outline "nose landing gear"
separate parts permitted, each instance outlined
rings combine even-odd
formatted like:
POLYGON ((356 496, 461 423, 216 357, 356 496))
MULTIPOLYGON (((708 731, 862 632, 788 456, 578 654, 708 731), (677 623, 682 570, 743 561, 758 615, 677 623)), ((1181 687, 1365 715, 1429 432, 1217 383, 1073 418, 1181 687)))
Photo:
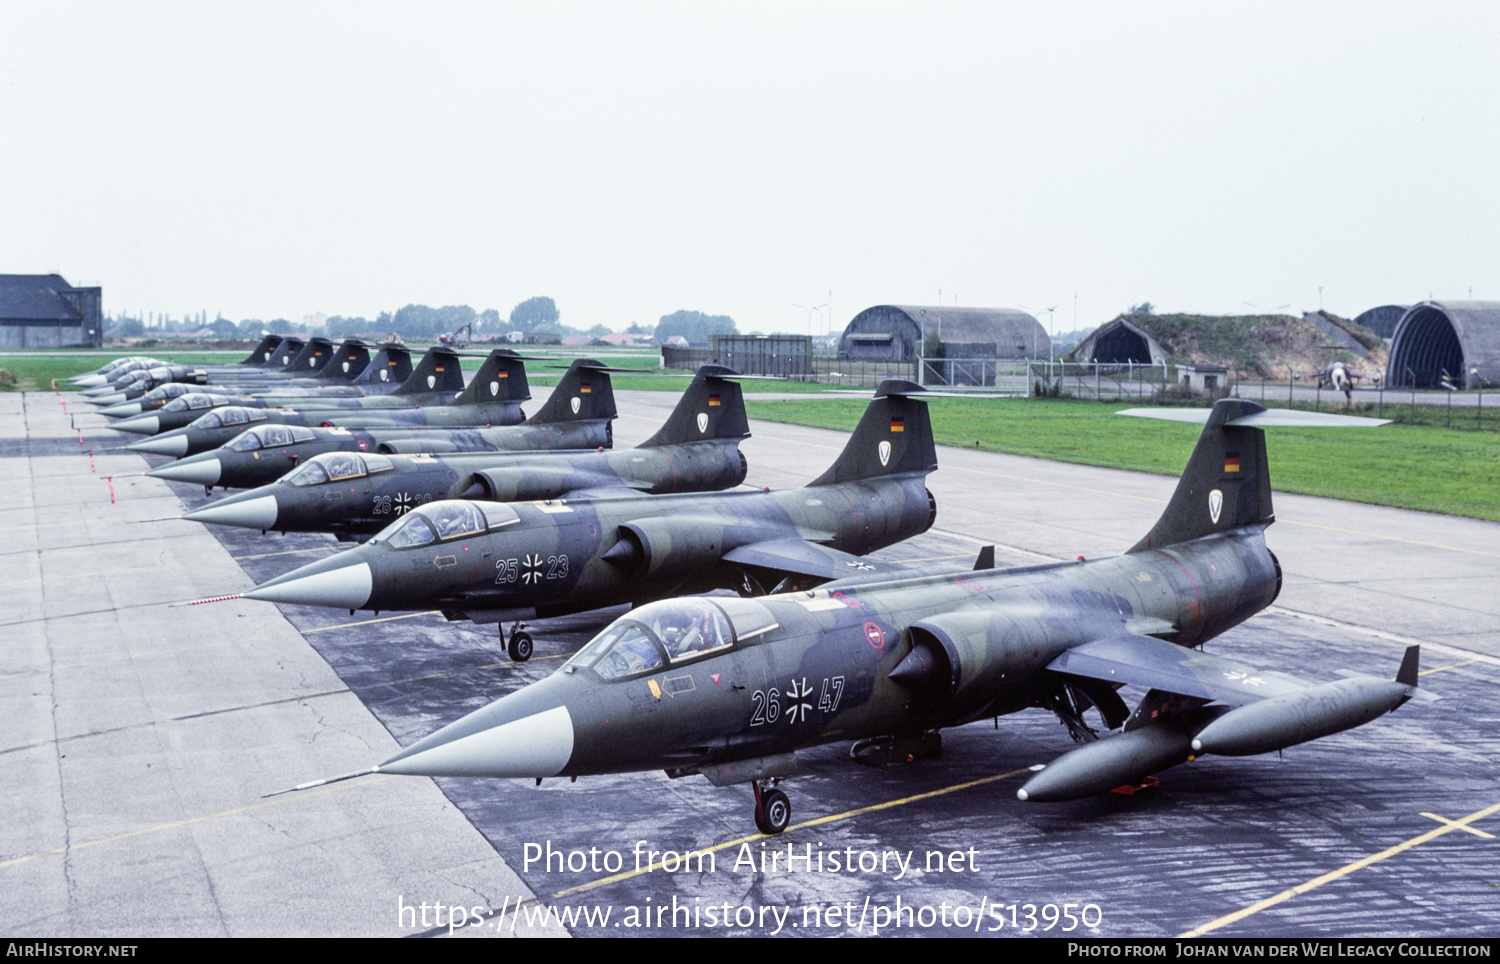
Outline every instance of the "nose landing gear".
POLYGON ((524 630, 525 623, 517 622, 512 627, 510 639, 507 644, 503 623, 497 627, 501 644, 505 647, 508 657, 515 662, 523 662, 530 659, 534 651, 534 642, 531 636, 524 630))
POLYGON ((754 819, 757 827, 763 834, 770 835, 778 834, 786 830, 790 823, 790 806, 789 799, 785 793, 773 787, 779 781, 773 780, 768 782, 768 788, 763 790, 760 780, 752 782, 755 799, 754 819))

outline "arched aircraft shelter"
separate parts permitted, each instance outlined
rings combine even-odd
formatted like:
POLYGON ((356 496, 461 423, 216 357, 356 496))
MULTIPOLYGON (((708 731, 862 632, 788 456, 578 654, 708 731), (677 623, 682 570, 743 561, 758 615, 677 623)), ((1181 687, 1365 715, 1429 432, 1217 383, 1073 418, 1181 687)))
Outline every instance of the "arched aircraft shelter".
POLYGON ((1473 389, 1492 386, 1500 381, 1500 302, 1470 301, 1428 301, 1412 306, 1400 319, 1393 334, 1386 379, 1387 386, 1429 388, 1443 384, 1445 377, 1454 387, 1473 389))

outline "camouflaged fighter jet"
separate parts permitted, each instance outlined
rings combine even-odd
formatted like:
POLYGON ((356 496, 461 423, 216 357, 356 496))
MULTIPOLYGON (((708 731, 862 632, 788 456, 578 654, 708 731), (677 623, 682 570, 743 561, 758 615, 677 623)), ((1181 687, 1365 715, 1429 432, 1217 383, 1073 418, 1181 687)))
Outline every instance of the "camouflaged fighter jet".
POLYGON ((926 403, 908 396, 923 390, 907 381, 883 382, 841 455, 829 470, 805 488, 777 491, 569 499, 512 504, 461 500, 435 502, 411 511, 362 546, 296 570, 244 593, 244 598, 358 610, 440 609, 451 619, 497 622, 515 620, 508 649, 514 659, 527 658, 533 645, 529 635, 518 630, 519 621, 720 588, 733 588, 752 593, 828 581, 845 573, 889 571, 891 567, 858 557, 929 529, 936 515, 936 503, 925 487, 925 476, 937 467, 926 403))
POLYGON ((268 398, 269 394, 300 392, 302 397, 356 397, 389 393, 410 374, 409 354, 404 348, 395 350, 407 359, 397 378, 390 377, 400 365, 388 352, 378 350, 373 356, 368 345, 349 339, 336 350, 324 370, 335 373, 337 377, 292 378, 277 380, 275 393, 265 387, 268 382, 228 382, 190 383, 184 380, 167 382, 142 393, 135 385, 121 393, 127 400, 107 405, 104 399, 93 399, 99 413, 115 419, 155 411, 177 397, 195 391, 211 394, 246 395, 276 404, 280 400, 268 398), (372 361, 382 367, 370 368, 372 361))
POLYGON ((1229 399, 1196 413, 1168 410, 1166 417, 1206 416, 1206 425, 1167 509, 1146 536, 1121 557, 994 570, 992 547, 982 553, 975 571, 898 577, 859 575, 807 591, 755 598, 707 597, 667 600, 639 607, 611 624, 555 673, 460 719, 365 772, 442 776, 540 778, 662 769, 672 778, 701 773, 716 785, 752 784, 757 827, 777 834, 790 823, 790 802, 774 784, 796 770, 796 750, 836 741, 853 740, 856 760, 883 764, 935 753, 939 729, 1038 707, 1055 712, 1082 745, 1042 768, 1017 793, 1022 801, 1060 801, 1102 793, 1204 754, 1244 755, 1269 752, 1366 723, 1414 698, 1435 698, 1417 688, 1418 647, 1409 649, 1393 681, 1360 675, 1318 684, 1259 669, 1194 649, 1272 603, 1281 587, 1281 570, 1262 533, 1274 520, 1262 425, 1380 424, 1375 420, 1268 411, 1248 401, 1229 399), (1094 706, 1113 733, 1100 739, 1081 714, 1094 706), (1116 690, 1123 683, 1146 691, 1132 711, 1116 690))
MULTIPOLYGON (((321 424, 316 419, 311 422, 300 412, 287 408, 268 408, 227 405, 212 408, 183 427, 159 432, 148 439, 127 445, 127 449, 144 453, 180 457, 214 449, 230 441, 251 426, 259 423, 304 426, 321 424)), ((413 374, 410 353, 405 347, 382 345, 351 384, 367 394, 387 394, 391 388, 406 381, 413 374)), ((257 405, 264 400, 256 398, 257 405)))
MULTIPOLYGON (((472 437, 452 435, 431 440, 433 445, 488 445, 490 451, 532 451, 562 449, 599 448, 611 442, 609 424, 617 415, 608 369, 589 359, 578 359, 563 375, 547 404, 525 424, 512 424, 525 417, 520 405, 531 396, 523 362, 515 354, 501 350, 490 354, 457 405, 469 412, 485 412, 506 419, 497 427, 466 430, 472 437)), ((420 428, 376 423, 374 428, 308 427, 273 424, 255 425, 218 448, 149 470, 148 476, 229 488, 252 488, 272 483, 308 459, 329 452, 387 452, 399 447, 421 452, 420 428)))
POLYGON ((432 348, 427 351, 410 376, 389 394, 367 397, 298 399, 291 406, 282 406, 278 396, 210 396, 206 403, 198 397, 207 393, 195 393, 176 399, 156 412, 126 418, 107 427, 115 430, 153 435, 188 425, 207 409, 231 403, 252 408, 289 407, 320 423, 326 423, 334 414, 443 405, 454 401, 465 388, 459 357, 448 348, 432 348))
POLYGON ((370 346, 356 339, 349 339, 333 350, 326 339, 316 339, 306 346, 293 363, 299 369, 286 373, 256 372, 257 378, 216 376, 199 369, 176 366, 149 372, 153 379, 123 387, 114 394, 91 398, 99 413, 111 417, 125 417, 155 410, 172 398, 196 389, 211 394, 250 395, 276 403, 280 400, 266 397, 273 394, 299 398, 312 397, 359 397, 372 394, 384 394, 394 389, 400 381, 382 380, 372 377, 361 384, 358 379, 368 368, 372 359, 370 346), (319 366, 309 372, 301 367, 306 363, 319 366))
MULTIPOLYGON (((318 454, 276 482, 202 506, 182 516, 185 520, 266 530, 328 532, 345 539, 375 533, 409 510, 451 497, 509 502, 570 498, 588 498, 634 491, 649 494, 719 491, 741 484, 748 468, 738 443, 750 435, 740 385, 726 379, 737 373, 719 366, 701 367, 661 429, 639 446, 621 451, 588 450, 391 456, 345 452, 318 454)), ((563 379, 547 406, 571 414, 571 403, 579 400, 563 379)), ((609 388, 606 374, 594 374, 596 398, 609 388)), ((491 430, 516 433, 540 431, 525 425, 491 430)))
MULTIPOLYGON (((228 373, 221 368, 211 371, 204 366, 177 364, 164 364, 158 367, 133 372, 104 386, 88 390, 83 393, 95 406, 114 406, 130 402, 159 387, 178 383, 205 386, 206 390, 223 394, 233 394, 253 387, 262 388, 269 385, 288 386, 305 380, 293 378, 293 372, 231 366, 228 373)), ((329 339, 318 337, 310 340, 292 360, 304 374, 313 375, 329 364, 335 352, 329 339)))

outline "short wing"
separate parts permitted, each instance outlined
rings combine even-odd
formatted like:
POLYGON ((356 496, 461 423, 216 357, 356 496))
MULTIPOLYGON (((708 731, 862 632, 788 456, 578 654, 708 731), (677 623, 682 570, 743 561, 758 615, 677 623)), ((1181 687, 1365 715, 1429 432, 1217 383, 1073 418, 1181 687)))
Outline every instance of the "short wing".
POLYGON ((868 560, 839 550, 798 539, 779 539, 764 541, 738 547, 725 554, 723 558, 726 562, 792 574, 810 576, 826 580, 865 574, 887 574, 905 571, 898 566, 868 560))
POLYGON ((1234 661, 1145 636, 1123 635, 1090 642, 1069 650, 1051 662, 1048 670, 1120 684, 1131 684, 1171 693, 1239 705, 1285 694, 1306 687, 1307 683, 1285 674, 1260 670, 1234 661))

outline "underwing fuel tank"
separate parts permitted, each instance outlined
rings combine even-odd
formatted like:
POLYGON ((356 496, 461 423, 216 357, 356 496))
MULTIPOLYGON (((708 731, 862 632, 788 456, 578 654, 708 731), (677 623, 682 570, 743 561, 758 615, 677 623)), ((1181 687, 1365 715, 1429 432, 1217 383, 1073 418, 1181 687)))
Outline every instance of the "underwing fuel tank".
POLYGON ((1137 783, 1149 775, 1187 761, 1192 751, 1190 729, 1179 719, 1174 719, 1099 739, 1064 754, 1048 764, 1017 791, 1018 800, 1038 802, 1059 802, 1079 799, 1104 793, 1123 785, 1137 783))
POLYGON ((1411 697, 1411 687, 1397 681, 1368 678, 1350 678, 1331 682, 1236 708, 1214 720, 1191 741, 1193 752, 1232 756, 1242 756, 1271 752, 1349 729, 1371 721, 1397 708, 1411 697))

